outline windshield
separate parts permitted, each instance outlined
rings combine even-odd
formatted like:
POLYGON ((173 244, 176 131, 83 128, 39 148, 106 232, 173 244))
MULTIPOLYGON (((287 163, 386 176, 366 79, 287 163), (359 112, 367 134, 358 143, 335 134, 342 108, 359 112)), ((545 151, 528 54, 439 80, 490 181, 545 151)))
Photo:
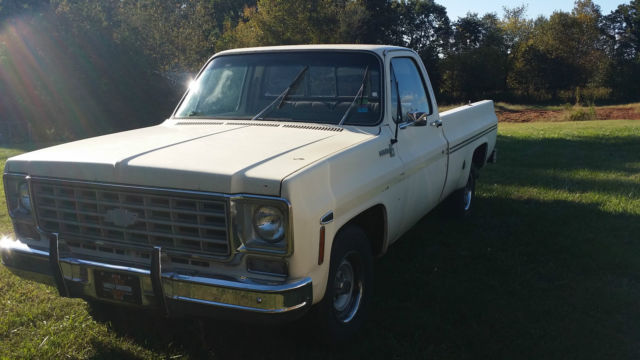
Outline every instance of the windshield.
POLYGON ((337 125, 345 118, 344 125, 375 125, 379 123, 381 111, 381 85, 379 60, 372 54, 355 52, 281 52, 228 55, 215 58, 191 85, 187 95, 175 113, 176 118, 252 119, 258 115, 261 120, 324 123, 337 125))

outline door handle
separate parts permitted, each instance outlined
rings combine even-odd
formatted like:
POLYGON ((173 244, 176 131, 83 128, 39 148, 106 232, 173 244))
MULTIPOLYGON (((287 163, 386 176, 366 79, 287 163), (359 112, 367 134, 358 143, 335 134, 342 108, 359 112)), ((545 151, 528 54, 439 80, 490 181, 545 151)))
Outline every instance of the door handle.
POLYGON ((440 127, 442 126, 442 121, 440 120, 436 120, 430 123, 431 126, 440 127))

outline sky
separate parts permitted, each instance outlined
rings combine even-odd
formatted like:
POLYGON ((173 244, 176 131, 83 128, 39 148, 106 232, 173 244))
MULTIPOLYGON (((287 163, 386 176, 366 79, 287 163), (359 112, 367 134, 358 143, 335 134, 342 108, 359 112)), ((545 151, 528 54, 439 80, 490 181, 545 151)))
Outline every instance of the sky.
MULTIPOLYGON (((574 0, 477 0, 473 1, 465 0, 436 0, 436 3, 440 4, 446 7, 449 18, 454 22, 459 17, 465 16, 467 12, 475 12, 481 15, 491 12, 496 12, 500 18, 503 14, 502 8, 505 6, 512 8, 524 4, 528 4, 527 13, 527 18, 535 18, 541 15, 550 16, 554 11, 559 10, 569 12, 574 6, 574 0)), ((603 14, 608 14, 615 9, 621 4, 628 4, 630 1, 614 0, 594 0, 595 3, 600 6, 603 14)))

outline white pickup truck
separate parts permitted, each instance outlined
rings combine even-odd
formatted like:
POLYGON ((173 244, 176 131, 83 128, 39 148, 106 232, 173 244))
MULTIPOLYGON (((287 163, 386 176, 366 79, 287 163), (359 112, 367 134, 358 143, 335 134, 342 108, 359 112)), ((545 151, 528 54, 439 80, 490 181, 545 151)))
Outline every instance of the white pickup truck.
POLYGON ((497 120, 491 100, 480 102, 439 113, 426 70, 416 52, 400 47, 365 45, 256 47, 225 51, 212 57, 198 75, 171 117, 160 125, 73 142, 16 156, 6 161, 4 187, 16 237, 2 239, 0 250, 3 264, 18 275, 55 284, 62 295, 159 309, 167 315, 229 315, 284 319, 295 318, 311 309, 324 333, 338 339, 347 337, 360 327, 372 296, 373 258, 384 255, 388 247, 445 198, 458 216, 469 214, 478 170, 495 159, 497 120))

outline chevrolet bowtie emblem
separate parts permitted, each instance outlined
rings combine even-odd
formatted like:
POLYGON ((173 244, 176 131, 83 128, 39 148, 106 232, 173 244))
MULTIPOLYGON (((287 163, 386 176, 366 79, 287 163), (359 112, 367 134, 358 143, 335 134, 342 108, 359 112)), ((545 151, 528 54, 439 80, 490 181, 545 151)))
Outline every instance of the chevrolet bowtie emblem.
POLYGON ((110 222, 117 226, 122 227, 127 227, 134 224, 137 220, 138 214, 134 212, 131 212, 125 209, 112 209, 107 211, 104 217, 104 221, 110 222))

